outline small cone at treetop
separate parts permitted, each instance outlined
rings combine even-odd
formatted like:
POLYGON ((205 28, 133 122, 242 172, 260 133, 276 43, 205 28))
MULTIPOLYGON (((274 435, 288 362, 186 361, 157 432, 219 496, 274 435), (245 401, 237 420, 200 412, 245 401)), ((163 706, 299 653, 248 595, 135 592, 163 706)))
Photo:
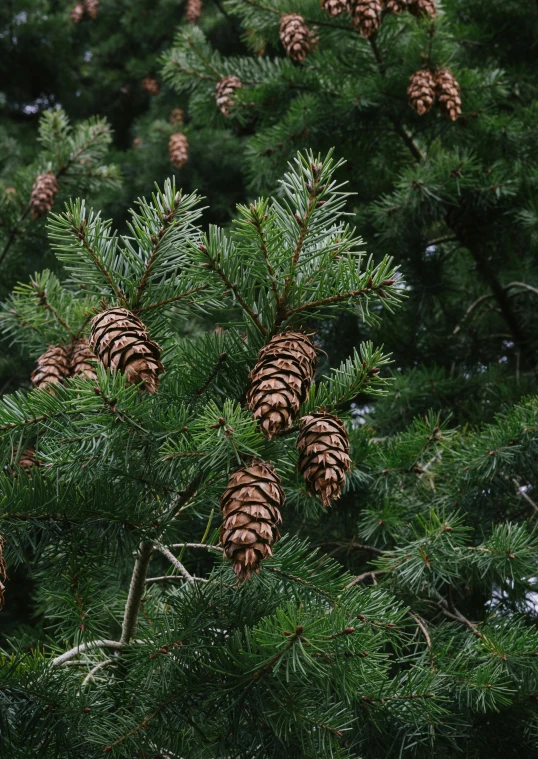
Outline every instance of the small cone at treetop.
POLYGON ((45 172, 37 177, 35 181, 32 189, 30 201, 31 215, 32 219, 36 220, 50 211, 54 203, 55 198, 59 188, 58 182, 55 176, 52 172, 45 172))
POLYGON ((460 86, 451 71, 447 69, 442 69, 436 73, 435 82, 436 93, 439 103, 440 108, 444 115, 452 121, 456 121, 461 114, 461 107, 462 103, 460 95, 460 86))
POLYGON ((421 116, 431 109, 435 100, 435 82, 433 74, 429 69, 425 68, 414 73, 411 77, 407 92, 410 106, 421 116))
POLYGON ((436 8, 434 0, 410 0, 409 5, 409 9, 411 13, 417 17, 421 15, 426 15, 432 18, 436 16, 436 8))
POLYGON ((188 141, 185 135, 180 132, 171 135, 169 142, 169 159, 173 166, 178 169, 182 168, 188 160, 188 141))
POLYGON ((343 13, 347 8, 347 4, 346 0, 321 0, 320 4, 322 9, 326 11, 331 17, 335 17, 343 13))
POLYGON ((84 0, 84 8, 85 12, 89 18, 94 19, 97 17, 99 6, 99 0, 84 0))
POLYGON ((76 2, 71 11, 71 18, 74 23, 79 23, 83 20, 85 12, 84 10, 84 6, 82 2, 76 2))
POLYGON ((37 359, 37 368, 31 373, 31 381, 36 388, 46 388, 51 389, 56 384, 60 383, 69 376, 69 357, 67 349, 62 346, 55 346, 49 345, 48 349, 37 359))
POLYGON ((70 376, 84 376, 92 380, 97 380, 97 375, 95 365, 98 359, 92 351, 86 338, 82 337, 75 342, 72 347, 70 366, 70 376))
POLYGON ((300 62, 304 60, 311 51, 316 41, 312 32, 307 26, 302 16, 295 14, 282 14, 280 21, 280 39, 285 50, 289 58, 294 61, 300 62))
POLYGON ((158 82, 154 77, 150 76, 146 76, 142 81, 142 85, 144 89, 149 95, 154 96, 158 95, 160 91, 160 86, 158 82))
POLYGON ((185 20, 190 24, 195 24, 198 20, 201 15, 203 7, 202 0, 187 0, 185 8, 185 20))
POLYGON ((316 369, 317 359, 316 350, 309 337, 301 332, 291 331, 274 336, 259 352, 257 364, 249 375, 251 384, 247 393, 247 404, 265 434, 269 439, 279 432, 288 429, 298 414, 301 405, 305 400, 316 369))
POLYGON ((278 525, 281 521, 280 509, 284 504, 285 496, 280 483, 280 479, 269 463, 254 461, 252 464, 233 473, 220 500, 220 506, 223 516, 220 538, 225 554, 233 563, 233 568, 239 582, 243 582, 250 577, 252 573, 259 573, 260 562, 272 555, 272 547, 279 537, 278 525))
POLYGON ((159 375, 165 371, 160 359, 160 347, 150 339, 146 328, 139 318, 127 309, 118 307, 105 310, 92 319, 89 346, 108 370, 118 371, 126 376, 128 384, 144 383, 144 388, 147 392, 156 393, 159 385, 159 375))
POLYGON ((359 30, 360 34, 367 39, 378 30, 381 20, 381 15, 383 9, 380 0, 352 0, 349 6, 350 13, 352 17, 353 23, 359 30))
POLYGON ((231 75, 222 78, 218 83, 215 90, 215 97, 217 105, 224 116, 227 117, 231 108, 233 107, 234 103, 233 95, 235 90, 241 88, 242 84, 239 78, 236 76, 231 75))
POLYGON ((325 507, 330 506, 332 502, 339 497, 346 480, 346 475, 350 468, 349 444, 347 431, 341 420, 330 414, 321 412, 305 416, 301 421, 300 431, 297 442, 297 448, 299 452, 298 470, 305 480, 309 492, 320 497, 325 507))

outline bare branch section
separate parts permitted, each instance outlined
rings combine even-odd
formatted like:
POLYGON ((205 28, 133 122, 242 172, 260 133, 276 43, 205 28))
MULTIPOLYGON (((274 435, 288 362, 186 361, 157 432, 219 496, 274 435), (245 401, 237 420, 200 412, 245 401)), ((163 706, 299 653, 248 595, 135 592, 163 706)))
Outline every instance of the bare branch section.
POLYGON ((67 662, 81 653, 96 648, 105 648, 117 650, 121 650, 123 648, 123 644, 119 641, 107 640, 100 640, 90 641, 79 645, 58 656, 51 661, 54 666, 59 666, 67 662))
POLYGON ((120 642, 123 645, 129 642, 134 636, 137 627, 140 604, 145 588, 145 582, 152 551, 152 544, 142 541, 139 546, 134 569, 132 576, 127 602, 125 608, 124 617, 120 642))

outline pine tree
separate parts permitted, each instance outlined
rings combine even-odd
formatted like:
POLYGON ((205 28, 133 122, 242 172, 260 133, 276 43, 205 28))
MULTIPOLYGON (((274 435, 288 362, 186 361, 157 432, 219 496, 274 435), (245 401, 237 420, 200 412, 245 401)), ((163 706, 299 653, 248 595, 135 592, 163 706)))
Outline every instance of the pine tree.
MULTIPOLYGON (((406 285, 391 259, 371 257, 344 214, 350 197, 339 182, 340 163, 311 154, 298 155, 281 182, 279 195, 240 206, 234 229, 201 231, 199 197, 178 191, 173 181, 139 202, 124 236, 78 199, 49 214, 49 237, 66 275, 61 279, 46 270, 15 290, 1 313, 4 332, 37 359, 49 345, 73 346, 105 322, 124 329, 110 313, 132 314, 123 334, 160 344, 164 372, 153 394, 127 375, 124 363, 96 362, 96 378, 77 373, 47 390, 18 391, 0 402, 0 443, 6 466, 1 480, 3 553, 8 579, 19 562, 31 567, 37 625, 19 631, 5 646, 0 673, 4 749, 17 759, 39 750, 42 757, 119 756, 395 757, 532 755, 538 723, 536 692, 538 638, 531 605, 538 571, 538 537, 534 531, 538 404, 534 397, 506 411, 481 429, 456 429, 432 411, 400 433, 380 437, 352 411, 359 396, 389 404, 395 393, 386 375, 389 357, 367 340, 340 366, 323 366, 303 397, 296 424, 267 439, 246 403, 250 375, 264 346, 286 330, 323 336, 327 321, 345 312, 380 328, 401 305, 406 285), (300 457, 313 454, 317 439, 334 457, 331 496, 343 495, 326 511, 319 496, 323 465, 312 457, 306 483, 300 457), (12 470, 13 452, 30 448, 43 466, 12 470), (205 320, 219 320, 228 313, 226 327, 203 329, 205 320), (199 330, 182 336, 185 321, 198 317, 199 330)), ((4 615, 14 586, 4 576, 4 615)))

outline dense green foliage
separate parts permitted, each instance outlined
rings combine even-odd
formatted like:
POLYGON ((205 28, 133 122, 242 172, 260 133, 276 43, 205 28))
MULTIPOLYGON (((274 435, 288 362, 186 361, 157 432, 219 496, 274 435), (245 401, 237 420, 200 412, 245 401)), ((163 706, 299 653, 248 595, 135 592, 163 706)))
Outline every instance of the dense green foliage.
POLYGON ((0 621, 0 754, 14 759, 124 757, 220 759, 432 757, 531 757, 538 754, 538 532, 538 400, 536 394, 537 263, 537 72, 532 56, 538 29, 538 8, 532 0, 445 0, 434 18, 384 14, 378 34, 366 41, 345 13, 332 19, 315 0, 233 0, 204 7, 198 26, 184 23, 184 5, 174 0, 101 0, 98 17, 73 24, 70 1, 14 0, 1 6, 0 237, 3 352, 0 362, 0 527, 9 574, 0 621), (264 342, 286 327, 315 329, 320 349, 318 373, 300 415, 324 407, 344 420, 350 437, 352 466, 343 495, 328 511, 309 495, 297 472, 296 429, 267 441, 245 406, 248 375, 264 342), (45 349, 88 334, 91 315, 112 304, 133 310, 160 346, 166 371, 157 395, 149 395, 99 366, 97 382, 75 377, 50 392, 30 389, 29 373, 45 349), (286 490, 281 542, 253 580, 239 587, 219 545, 219 501, 230 473, 255 456, 273 462, 286 490), (407 103, 409 77, 424 65, 451 68, 461 86, 463 114, 453 123, 436 107, 421 117, 407 103), (301 64, 289 61, 279 40, 279 19, 283 12, 301 13, 320 41, 301 64), (50 215, 34 221, 27 210, 33 181, 45 169, 55 173, 61 187, 50 215), (216 107, 215 86, 227 74, 241 78, 228 117, 216 107), (169 164, 168 137, 179 129, 189 140, 189 161, 178 171, 169 164), (25 472, 17 463, 29 445, 43 466, 25 472), (149 74, 161 82, 158 96, 145 94, 141 82, 149 74), (181 106, 186 124, 170 123, 170 112, 181 106))

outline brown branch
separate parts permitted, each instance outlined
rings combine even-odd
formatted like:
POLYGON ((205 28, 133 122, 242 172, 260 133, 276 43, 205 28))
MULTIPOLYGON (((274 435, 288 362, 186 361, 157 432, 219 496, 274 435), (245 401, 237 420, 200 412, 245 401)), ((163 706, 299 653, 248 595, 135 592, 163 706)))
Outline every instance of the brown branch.
POLYGON ((221 268, 217 266, 214 260, 210 258, 210 263, 204 265, 216 273, 226 286, 227 289, 233 292, 238 302, 251 319, 255 325, 263 335, 267 335, 269 330, 260 322, 258 314, 255 313, 246 302, 239 291, 238 285, 230 281, 226 274, 221 268))
POLYGON ((227 354, 224 352, 220 354, 220 355, 216 363, 216 365, 208 377, 196 391, 194 394, 195 397, 200 397, 203 393, 216 377, 220 371, 227 358, 227 354))
POLYGON ((128 597, 125 607, 120 644, 123 645, 129 643, 134 636, 137 628, 140 605, 141 600, 145 590, 145 582, 152 551, 152 544, 142 541, 139 546, 131 579, 128 597))
POLYGON ((288 317, 293 314, 301 312, 309 309, 321 307, 331 304, 335 304, 353 298, 366 294, 368 292, 375 291, 376 288, 368 287, 338 295, 324 298, 317 301, 310 302, 294 308, 287 312, 286 316, 288 317))
POLYGON ((194 294, 207 289, 209 285, 203 285, 180 294, 169 298, 164 300, 157 303, 151 304, 137 309, 138 314, 159 308, 170 303, 175 302, 194 294))
POLYGON ((375 577, 388 573, 393 570, 376 570, 374 571, 369 571, 361 574, 355 577, 351 582, 346 585, 346 589, 348 589, 363 581, 369 577, 375 582, 375 577))
POLYGON ((60 315, 57 311, 48 301, 45 290, 39 290, 37 282, 33 279, 31 283, 34 288, 35 295, 38 297, 38 305, 49 311, 56 319, 59 323, 70 335, 74 339, 76 338, 76 334, 69 325, 60 315))
POLYGON ((195 581, 193 577, 179 560, 172 553, 169 549, 156 542, 154 545, 154 547, 167 558, 180 573, 182 575, 183 579, 192 584, 195 581))
POLYGON ((108 281, 111 288, 118 298, 123 302, 124 306, 128 308, 129 304, 125 295, 119 287, 115 283, 110 273, 102 263, 93 248, 88 242, 86 238, 86 228, 82 223, 80 230, 72 226, 72 231, 77 237, 96 265, 108 281))

